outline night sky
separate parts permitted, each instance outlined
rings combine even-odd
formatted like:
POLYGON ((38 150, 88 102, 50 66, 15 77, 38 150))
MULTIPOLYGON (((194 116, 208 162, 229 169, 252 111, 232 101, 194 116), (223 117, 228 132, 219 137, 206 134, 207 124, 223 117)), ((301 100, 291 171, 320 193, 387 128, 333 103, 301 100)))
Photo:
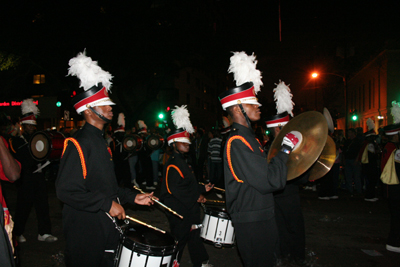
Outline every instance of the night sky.
MULTIPOLYGON (((195 55, 201 55, 207 68, 211 71, 225 75, 228 68, 231 51, 245 51, 250 55, 253 51, 259 60, 258 67, 262 72, 264 85, 260 96, 272 100, 272 89, 280 79, 291 85, 295 101, 301 103, 301 99, 307 95, 309 85, 309 73, 316 68, 322 71, 351 75, 366 62, 385 48, 399 48, 399 21, 395 1, 318 1, 304 0, 300 1, 208 0, 181 1, 165 0, 145 1, 107 0, 69 1, 31 0, 27 1, 2 1, 0 12, 0 84, 2 97, 29 97, 34 93, 29 86, 32 79, 31 73, 40 72, 46 73, 46 79, 59 85, 50 89, 60 93, 69 93, 77 84, 76 78, 66 78, 69 59, 86 48, 87 55, 98 61, 101 67, 114 75, 114 90, 123 90, 131 85, 148 81, 155 72, 171 73, 170 63, 176 60, 185 60, 195 55), (279 2, 281 13, 281 41, 279 33, 279 2), (338 56, 337 51, 347 51, 348 57, 338 56), (13 62, 18 59, 15 65, 8 65, 4 62, 13 62)), ((327 77, 321 83, 337 83, 337 77, 327 77)), ((232 85, 230 76, 228 83, 232 85)))

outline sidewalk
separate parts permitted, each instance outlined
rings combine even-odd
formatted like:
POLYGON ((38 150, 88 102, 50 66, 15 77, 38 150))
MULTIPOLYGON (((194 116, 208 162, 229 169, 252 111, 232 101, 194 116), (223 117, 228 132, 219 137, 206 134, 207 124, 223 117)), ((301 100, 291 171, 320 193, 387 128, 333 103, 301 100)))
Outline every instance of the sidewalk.
MULTIPOLYGON (((306 245, 308 266, 323 267, 349 267, 353 266, 370 267, 395 267, 400 266, 400 254, 386 251, 385 247, 387 234, 389 230, 389 213, 386 201, 381 199, 376 202, 365 202, 362 196, 352 197, 344 191, 340 191, 338 200, 318 200, 317 192, 302 190, 301 196, 306 229, 306 245)), ((19 252, 20 252, 21 267, 36 267, 65 266, 62 262, 65 240, 62 234, 61 213, 62 205, 55 196, 54 182, 49 182, 49 200, 53 233, 59 240, 53 244, 37 241, 37 223, 35 213, 33 209, 24 234, 28 242, 20 244, 19 252)), ((169 226, 165 215, 166 211, 156 204, 152 207, 135 206, 129 205, 125 206, 128 215, 154 226, 169 231, 169 226)), ((216 267, 231 267, 242 266, 236 248, 216 248, 212 245, 204 244, 210 256, 210 262, 216 267)), ((14 185, 2 183, 3 188, 10 211, 14 215, 16 196, 16 189, 14 185)), ((181 267, 191 267, 189 256, 186 249, 182 259, 181 267)), ((219 200, 212 192, 207 198, 219 200)), ((297 266, 284 262, 281 266, 297 266)), ((158 188, 154 195, 160 194, 158 188)))

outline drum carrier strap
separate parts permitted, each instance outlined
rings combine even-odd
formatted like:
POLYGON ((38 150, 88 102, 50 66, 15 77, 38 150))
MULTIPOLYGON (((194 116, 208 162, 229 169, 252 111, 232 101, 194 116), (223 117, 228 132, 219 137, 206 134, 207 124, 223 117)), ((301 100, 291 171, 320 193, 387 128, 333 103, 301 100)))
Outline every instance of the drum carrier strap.
POLYGON ((75 146, 78 152, 80 158, 83 174, 84 179, 86 179, 87 173, 86 165, 82 149, 77 140, 71 137, 70 138, 66 138, 64 141, 64 146, 63 151, 61 157, 62 158, 67 147, 68 143, 68 141, 71 141, 75 146))

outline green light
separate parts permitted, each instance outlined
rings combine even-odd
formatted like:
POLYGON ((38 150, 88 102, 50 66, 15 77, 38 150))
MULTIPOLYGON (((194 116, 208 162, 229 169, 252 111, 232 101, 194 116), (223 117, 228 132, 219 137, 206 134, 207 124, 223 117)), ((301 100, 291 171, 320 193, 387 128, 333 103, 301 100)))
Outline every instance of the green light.
POLYGON ((57 103, 56 101, 56 106, 59 107, 61 107, 61 102, 59 100, 57 103))
POLYGON ((161 119, 165 118, 163 117, 165 116, 161 113, 157 116, 161 119))
POLYGON ((352 118, 353 121, 355 121, 359 118, 358 117, 357 115, 353 115, 352 118))
POLYGON ((160 123, 158 126, 159 128, 163 128, 163 124, 160 123))
POLYGON ((267 136, 270 132, 268 130, 267 129, 265 133, 266 133, 267 136))

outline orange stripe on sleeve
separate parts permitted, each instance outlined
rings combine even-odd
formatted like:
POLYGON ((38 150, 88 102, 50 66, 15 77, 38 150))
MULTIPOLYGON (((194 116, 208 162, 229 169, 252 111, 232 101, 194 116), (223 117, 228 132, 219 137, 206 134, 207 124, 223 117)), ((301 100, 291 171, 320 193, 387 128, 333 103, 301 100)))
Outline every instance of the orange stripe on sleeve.
POLYGON ((68 141, 70 141, 74 144, 77 149, 81 162, 81 163, 83 174, 84 179, 86 179, 87 173, 86 165, 82 149, 77 140, 73 138, 66 138, 64 142, 64 146, 62 154, 61 158, 62 157, 63 157, 65 151, 68 144, 68 141))
POLYGON ((236 175, 233 169, 231 158, 231 152, 230 154, 231 148, 231 143, 235 140, 239 140, 241 141, 248 147, 253 151, 254 151, 251 146, 243 137, 239 136, 233 136, 228 140, 227 147, 227 157, 229 168, 230 169, 233 176, 237 182, 243 183, 243 180, 240 180, 236 175))
POLYGON ((171 167, 177 170, 181 177, 184 178, 184 177, 180 169, 175 165, 170 165, 167 167, 166 176, 166 186, 169 193, 172 194, 170 190, 169 191, 168 180, 168 174, 169 170, 171 167))

